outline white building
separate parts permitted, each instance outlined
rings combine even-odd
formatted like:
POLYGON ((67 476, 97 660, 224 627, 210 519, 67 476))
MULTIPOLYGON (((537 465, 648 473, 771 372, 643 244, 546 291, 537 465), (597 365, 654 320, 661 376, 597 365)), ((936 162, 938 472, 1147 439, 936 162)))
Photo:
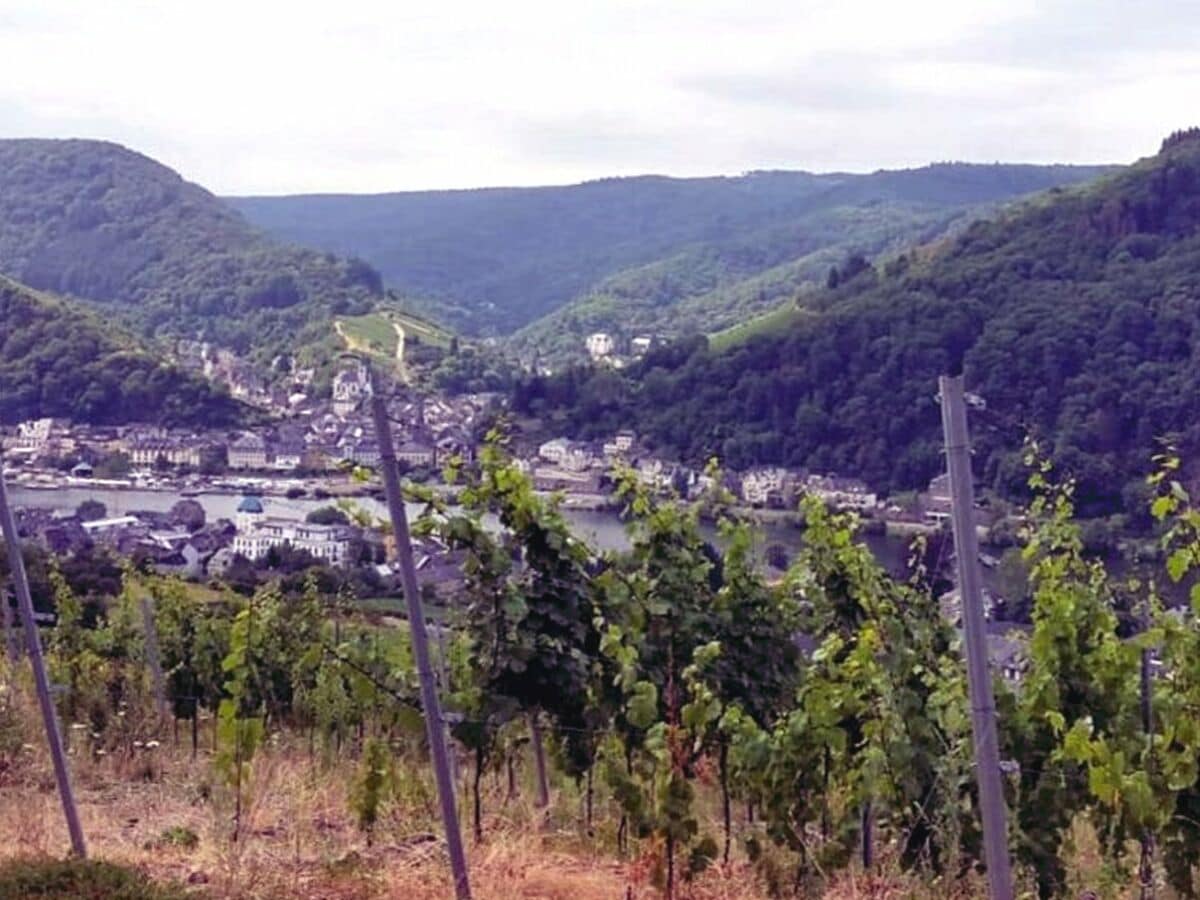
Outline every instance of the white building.
POLYGON ((603 453, 606 457, 610 457, 622 456, 629 453, 633 447, 635 436, 632 431, 620 431, 611 439, 603 443, 603 453))
POLYGON ((260 558, 273 548, 288 545, 297 550, 303 550, 333 566, 345 565, 349 561, 350 545, 350 533, 344 526, 312 524, 296 520, 266 516, 262 501, 258 497, 246 496, 239 505, 236 519, 237 533, 232 544, 234 552, 252 560, 260 558))
POLYGON ((749 504, 766 504, 774 500, 784 501, 792 486, 791 474, 785 469, 777 467, 767 467, 748 471, 742 476, 741 487, 742 499, 749 504))
POLYGON ((557 438, 541 444, 538 451, 541 458, 557 466, 570 471, 580 472, 586 470, 596 463, 596 458, 586 444, 569 440, 565 438, 557 438))
POLYGON ((810 475, 805 484, 805 492, 816 497, 829 506, 839 509, 851 509, 865 511, 874 509, 879 505, 877 495, 869 489, 865 483, 856 479, 832 476, 810 475))
POLYGON ((363 436, 361 430, 357 430, 354 434, 348 433, 338 442, 336 454, 337 458, 351 462, 359 466, 375 469, 379 467, 381 459, 379 445, 374 439, 363 436))
POLYGON ((412 467, 436 467, 438 454, 436 446, 417 440, 402 442, 395 450, 395 454, 398 461, 412 467))
POLYGON ((655 490, 668 491, 673 485, 677 466, 657 458, 647 458, 639 461, 635 474, 639 482, 655 490))
POLYGON ((926 519, 935 522, 940 522, 949 518, 952 510, 952 504, 949 475, 944 473, 932 479, 929 484, 926 498, 924 498, 924 515, 926 519))
POLYGON ((302 465, 305 448, 303 443, 298 441, 280 441, 273 446, 271 456, 271 464, 274 469, 281 471, 292 471, 302 465))
POLYGON ((154 466, 162 462, 168 465, 198 467, 201 461, 201 447, 197 442, 148 438, 132 442, 129 446, 130 462, 135 466, 154 466))
POLYGON ((538 449, 538 455, 543 459, 549 462, 561 465, 565 459, 570 449, 570 443, 568 439, 564 438, 555 438, 541 444, 538 449))
POLYGON ((251 432, 245 432, 228 446, 228 465, 230 469, 265 469, 268 464, 266 442, 261 436, 251 432))
POLYGON ((106 536, 126 529, 141 526, 140 520, 133 516, 120 516, 83 522, 82 528, 89 536, 96 537, 106 536))
POLYGON ((611 335, 601 332, 591 334, 587 337, 585 343, 587 351, 593 360, 601 360, 611 355, 615 348, 614 340, 611 335))
POLYGON ((562 468, 574 472, 582 472, 590 468, 597 463, 597 459, 587 444, 572 442, 568 448, 565 456, 561 463, 562 468))
POLYGON ((17 432, 13 446, 19 449, 41 451, 46 445, 50 438, 53 427, 53 418, 42 418, 19 423, 17 427, 17 432))

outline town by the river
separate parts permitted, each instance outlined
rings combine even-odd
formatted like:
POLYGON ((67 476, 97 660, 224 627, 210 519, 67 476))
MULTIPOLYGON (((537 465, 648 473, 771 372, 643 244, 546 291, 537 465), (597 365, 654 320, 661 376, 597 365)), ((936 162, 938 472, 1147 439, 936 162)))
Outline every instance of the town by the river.
MULTIPOLYGON (((73 511, 88 500, 104 504, 107 516, 115 518, 145 511, 165 514, 182 499, 193 499, 202 506, 209 521, 224 519, 235 522, 243 494, 236 492, 206 492, 185 498, 179 491, 133 489, 108 486, 78 484, 47 489, 14 485, 8 490, 14 506, 30 509, 73 511)), ((625 527, 616 511, 571 508, 567 506, 563 511, 578 535, 598 550, 623 549, 629 545, 625 527)), ((311 513, 338 501, 308 496, 292 498, 272 495, 261 498, 267 512, 280 517, 303 520, 311 513)), ((903 535, 872 533, 863 534, 862 539, 889 570, 896 571, 904 566, 909 539, 903 535)), ((760 522, 761 546, 777 542, 793 552, 799 545, 801 531, 793 522, 760 522)), ((348 500, 377 519, 384 520, 387 514, 385 504, 371 496, 359 496, 348 500)), ((410 520, 421 514, 422 506, 411 503, 407 505, 410 520)), ((716 539, 715 527, 708 526, 707 531, 716 539)))

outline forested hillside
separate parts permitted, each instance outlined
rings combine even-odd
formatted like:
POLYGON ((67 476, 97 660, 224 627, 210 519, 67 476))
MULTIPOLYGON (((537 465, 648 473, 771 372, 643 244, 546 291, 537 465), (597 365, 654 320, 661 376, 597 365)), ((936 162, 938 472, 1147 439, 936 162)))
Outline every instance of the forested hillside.
POLYGON ((211 194, 149 158, 114 144, 96 141, 0 140, 0 271, 34 287, 104 304, 146 335, 200 336, 261 360, 327 334, 334 314, 366 313, 383 291, 378 274, 364 263, 280 244, 262 234, 211 194))
POLYGON ((655 262, 629 269, 606 278, 585 294, 522 329, 513 336, 512 344, 521 355, 557 366, 584 356, 584 336, 594 332, 612 333, 618 340, 644 334, 670 338, 715 332, 763 314, 824 280, 830 267, 850 253, 861 252, 872 256, 935 238, 964 225, 982 211, 979 206, 919 209, 913 206, 873 203, 866 205, 815 209, 788 225, 752 231, 725 242, 696 244, 655 262))
POLYGON ((848 248, 872 252, 941 232, 967 211, 1046 188, 1092 178, 1102 170, 1094 167, 937 165, 913 170, 865 175, 758 172, 739 177, 682 179, 647 177, 602 180, 574 186, 385 194, 234 198, 229 201, 251 221, 280 238, 369 260, 393 288, 422 297, 440 319, 470 333, 507 334, 559 310, 557 315, 523 335, 523 345, 547 353, 579 346, 578 336, 595 329, 660 331, 679 335, 682 327, 703 330, 721 327, 783 299, 848 248))
POLYGON ((1052 192, 992 220, 978 222, 954 240, 899 256, 881 270, 856 262, 828 287, 802 296, 803 312, 777 333, 760 334, 717 353, 701 338, 656 352, 625 374, 580 369, 523 383, 514 397, 518 411, 543 413, 576 435, 600 435, 630 425, 666 451, 697 461, 715 452, 733 466, 782 463, 863 476, 880 488, 918 487, 941 468, 936 376, 964 364, 969 387, 988 403, 977 428, 981 469, 988 483, 1007 493, 1017 491, 1025 476, 1016 456, 1026 429, 1048 441, 1056 459, 1079 478, 1085 513, 1121 509, 1123 491, 1134 491, 1156 437, 1172 435, 1192 457, 1200 438, 1200 358, 1196 343, 1200 304, 1200 135, 1193 130, 1169 138, 1158 155, 1090 186, 1052 192))
POLYGON ((242 420, 245 409, 220 388, 166 363, 138 345, 131 335, 117 331, 80 306, 34 292, 0 276, 0 423, 10 424, 30 417, 55 416, 96 424, 143 422, 171 425, 229 426, 242 420))

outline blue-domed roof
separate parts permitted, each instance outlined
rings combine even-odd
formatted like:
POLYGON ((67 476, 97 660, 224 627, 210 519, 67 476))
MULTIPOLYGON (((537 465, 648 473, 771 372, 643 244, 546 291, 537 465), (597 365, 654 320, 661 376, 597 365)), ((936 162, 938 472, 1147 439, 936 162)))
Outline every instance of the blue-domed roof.
POLYGON ((244 496, 241 501, 237 510, 239 513, 262 514, 264 510, 263 504, 259 498, 254 496, 244 496))

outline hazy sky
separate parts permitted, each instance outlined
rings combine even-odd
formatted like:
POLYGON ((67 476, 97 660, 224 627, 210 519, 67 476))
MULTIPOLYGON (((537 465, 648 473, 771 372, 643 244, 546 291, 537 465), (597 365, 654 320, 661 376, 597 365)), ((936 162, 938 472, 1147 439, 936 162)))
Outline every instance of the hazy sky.
POLYGON ((0 135, 109 138, 147 153, 218 193, 360 191, 565 182, 646 171, 687 176, 775 168, 871 170, 947 159, 1088 162, 1126 161, 1153 152, 1167 131, 1200 122, 1200 4, 1194 0, 621 0, 309 2, 304 0, 0 0, 0 135))

